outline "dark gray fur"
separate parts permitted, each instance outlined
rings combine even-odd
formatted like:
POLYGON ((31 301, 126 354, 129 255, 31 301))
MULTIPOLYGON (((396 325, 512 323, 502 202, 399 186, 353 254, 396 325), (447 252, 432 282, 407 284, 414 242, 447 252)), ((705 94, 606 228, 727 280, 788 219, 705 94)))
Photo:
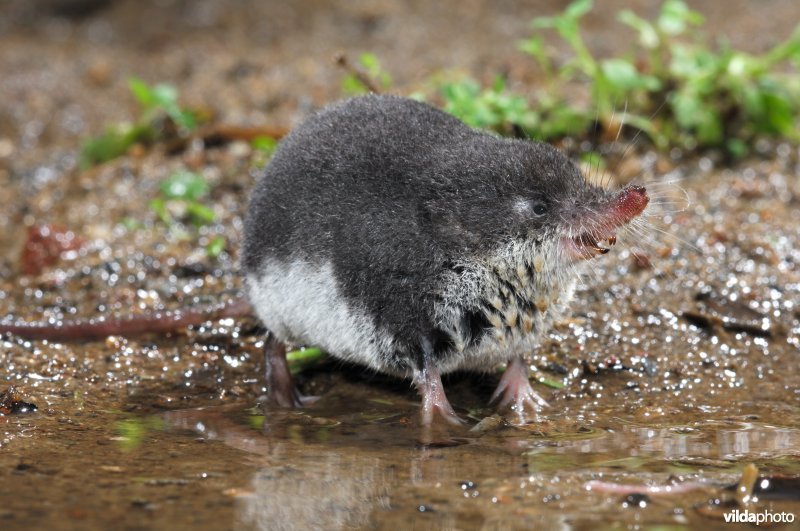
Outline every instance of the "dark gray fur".
MULTIPOLYGON (((456 270, 467 260, 479 259, 515 239, 536 243, 560 233, 606 195, 588 184, 577 168, 555 148, 543 143, 506 139, 472 129, 455 118, 428 105, 400 97, 372 95, 350 99, 326 108, 306 121, 282 141, 253 193, 246 222, 242 263, 246 273, 257 274, 265 259, 302 260, 311 264, 332 263, 336 280, 345 298, 366 310, 374 325, 395 337, 396 352, 386 352, 384 363, 402 368, 420 368, 423 346, 432 345, 435 356, 451 356, 453 339, 436 325, 433 311, 447 272, 456 270)), ((489 324, 478 308, 464 308, 462 317, 476 342, 489 324)))

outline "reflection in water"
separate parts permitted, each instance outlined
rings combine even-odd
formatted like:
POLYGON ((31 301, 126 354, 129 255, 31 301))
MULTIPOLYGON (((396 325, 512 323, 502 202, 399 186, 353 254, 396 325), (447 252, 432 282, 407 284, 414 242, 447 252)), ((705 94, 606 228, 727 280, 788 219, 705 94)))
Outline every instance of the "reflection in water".
POLYGON ((718 459, 731 459, 767 457, 795 454, 800 446, 800 430, 789 428, 755 424, 747 422, 704 422, 702 426, 653 427, 627 426, 616 432, 599 434, 594 438, 560 441, 553 451, 564 454, 582 453, 590 454, 618 453, 625 450, 628 456, 649 456, 653 458, 674 459, 693 457, 702 457, 718 459))
POLYGON ((166 413, 167 421, 176 426, 202 433, 208 440, 220 440, 230 446, 258 456, 258 466, 251 483, 252 491, 239 497, 239 523, 247 528, 264 529, 342 529, 359 528, 367 526, 372 510, 390 507, 389 485, 393 483, 393 467, 388 467, 378 458, 351 451, 341 452, 334 446, 327 448, 323 445, 311 443, 298 444, 281 438, 272 438, 252 429, 235 423, 230 417, 231 410, 192 410, 166 413))
POLYGON ((299 529, 341 529, 365 527, 375 506, 388 508, 389 502, 388 488, 391 472, 382 470, 378 458, 361 458, 356 455, 343 455, 329 451, 320 453, 295 466, 268 467, 258 470, 253 477, 253 495, 243 498, 240 515, 242 523, 261 529, 276 529, 276 523, 283 523, 284 528, 299 529))
POLYGON ((722 429, 717 432, 717 438, 719 457, 723 459, 736 459, 744 456, 751 457, 773 457, 783 455, 796 455, 800 446, 800 432, 793 429, 767 426, 743 425, 735 429, 722 429))
MULTIPOLYGON (((700 481, 711 489, 736 482, 736 473, 727 469, 738 462, 787 455, 800 446, 800 430, 738 420, 696 420, 680 425, 636 425, 618 422, 605 429, 561 431, 547 434, 510 428, 463 439, 463 445, 447 447, 419 446, 414 438, 415 428, 392 417, 345 415, 326 415, 322 412, 272 412, 268 426, 261 426, 262 416, 243 417, 241 409, 224 407, 165 413, 166 422, 243 451, 255 467, 244 492, 237 491, 237 527, 260 529, 334 529, 410 527, 445 529, 567 528, 581 529, 598 518, 630 524, 640 521, 639 509, 620 512, 621 499, 613 493, 587 492, 584 485, 590 480, 657 485, 668 484, 675 473, 670 464, 681 460, 682 481, 700 481), (726 470, 717 472, 692 472, 692 461, 698 458, 717 459, 726 470)), ((698 516, 685 510, 707 500, 707 489, 646 506, 654 521, 670 524, 697 523, 698 516), (674 504, 682 509, 665 518, 662 504, 674 504)))

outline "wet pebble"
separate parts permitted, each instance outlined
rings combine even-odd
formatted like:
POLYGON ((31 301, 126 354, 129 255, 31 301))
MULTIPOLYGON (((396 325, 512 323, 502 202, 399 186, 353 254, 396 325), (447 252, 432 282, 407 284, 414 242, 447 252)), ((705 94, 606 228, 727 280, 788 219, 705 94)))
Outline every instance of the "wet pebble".
POLYGON ((622 502, 622 508, 644 508, 650 503, 650 499, 647 495, 639 493, 631 494, 625 496, 622 502))
POLYGON ((20 260, 21 271, 26 275, 37 275, 43 272, 46 268, 55 265, 63 258, 74 258, 71 252, 77 251, 84 246, 84 241, 75 233, 59 226, 46 224, 40 224, 28 227, 27 238, 23 248, 20 260))
POLYGON ((485 417, 477 424, 470 429, 471 432, 479 433, 483 433, 496 430, 504 425, 503 419, 499 414, 495 414, 490 416, 485 417))
POLYGON ((23 414, 35 412, 38 408, 35 404, 26 402, 22 400, 22 395, 17 388, 12 386, 8 388, 5 392, 0 393, 0 416, 4 415, 23 414))
POLYGON ((131 506, 135 508, 144 510, 149 511, 153 511, 157 509, 157 505, 145 499, 136 499, 131 501, 131 506))
POLYGON ((772 324, 770 318, 751 308, 744 302, 740 300, 732 301, 715 295, 709 292, 702 292, 695 295, 694 308, 683 311, 682 315, 689 323, 701 328, 707 329, 713 333, 719 331, 720 329, 733 332, 742 332, 761 337, 772 337, 772 324))
POLYGON ((652 377, 656 376, 658 373, 658 367, 656 363, 652 358, 646 356, 641 358, 640 365, 643 371, 647 376, 652 377))
POLYGON ((112 68, 110 62, 104 59, 96 59, 87 67, 86 72, 87 79, 96 86, 101 87, 106 87, 112 82, 112 68))
POLYGON ((477 484, 471 481, 467 480, 468 481, 464 481, 460 482, 460 486, 463 491, 469 491, 473 490, 477 488, 477 484))

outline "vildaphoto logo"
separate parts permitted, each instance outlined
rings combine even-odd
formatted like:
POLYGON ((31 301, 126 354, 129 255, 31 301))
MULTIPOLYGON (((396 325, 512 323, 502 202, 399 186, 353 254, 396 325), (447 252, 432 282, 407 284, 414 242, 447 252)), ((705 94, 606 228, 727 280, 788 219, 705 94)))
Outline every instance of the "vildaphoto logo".
POLYGON ((723 514, 726 523, 749 523, 758 525, 762 524, 783 523, 791 523, 795 521, 795 515, 791 512, 771 512, 766 510, 758 512, 754 512, 746 509, 742 511, 737 509, 723 514))

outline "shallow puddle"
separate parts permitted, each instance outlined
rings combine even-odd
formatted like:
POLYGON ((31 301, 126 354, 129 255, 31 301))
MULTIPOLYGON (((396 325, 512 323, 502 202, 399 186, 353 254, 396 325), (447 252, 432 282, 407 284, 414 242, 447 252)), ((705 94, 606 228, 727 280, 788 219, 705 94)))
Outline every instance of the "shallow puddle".
MULTIPOLYGON (((54 398, 49 410, 33 416, 4 418, 3 499, 0 519, 8 529, 65 528, 85 529, 194 528, 280 529, 423 528, 464 529, 556 528, 587 529, 660 525, 669 528, 723 528, 723 513, 739 506, 704 513, 715 500, 735 500, 734 492, 721 490, 738 483, 744 464, 756 463, 762 475, 800 475, 798 409, 781 405, 730 404, 731 415, 714 416, 676 414, 667 421, 632 422, 623 405, 593 411, 598 420, 583 424, 564 414, 549 414, 539 424, 517 427, 502 423, 484 432, 450 428, 426 435, 417 424, 416 404, 405 394, 366 392, 344 383, 342 390, 303 411, 267 411, 246 402, 133 416, 114 410, 115 403, 78 403, 72 398, 54 398), (609 484, 638 485, 642 493, 595 492, 588 487, 609 484), (647 493, 644 488, 693 485, 691 491, 668 495, 647 493)), ((795 477, 792 488, 781 490, 780 500, 766 494, 750 509, 797 512, 800 483, 795 477)))
MULTIPOLYGON (((468 425, 424 431, 419 425, 418 399, 407 383, 327 360, 297 376, 304 393, 322 396, 316 404, 300 411, 268 410, 260 405, 262 332, 250 320, 229 320, 160 338, 109 338, 106 342, 63 344, 4 338, 0 355, 9 384, 19 385, 18 401, 38 405, 38 411, 1 417, 3 438, 0 442, 0 523, 7 529, 229 529, 296 529, 407 528, 482 529, 536 528, 609 529, 642 527, 663 529, 724 528, 725 513, 762 511, 794 517, 800 510, 800 378, 798 374, 800 237, 793 222, 799 184, 781 176, 794 159, 758 162, 738 172, 700 172, 690 164, 674 171, 690 175, 681 184, 690 205, 681 211, 661 213, 659 220, 682 242, 620 240, 618 255, 602 260, 577 293, 571 319, 558 324, 532 359, 537 389, 550 404, 533 423, 515 427, 510 411, 499 415, 486 405, 499 376, 460 374, 444 379, 449 398, 468 425), (750 464, 757 468, 755 499, 744 501, 733 491, 750 464), (646 253, 652 264, 643 266, 633 253, 646 253)), ((20 308, 33 293, 43 312, 59 310, 65 288, 80 300, 78 264, 53 285, 41 280, 27 291, 5 290, 7 308, 20 308)), ((238 285, 234 269, 167 278, 173 294, 191 285, 202 291, 238 285)), ((121 264, 121 273, 142 267, 135 257, 121 264)), ((143 281, 157 286, 163 279, 156 270, 143 281)))
MULTIPOLYGON (((713 154, 695 159, 626 150, 617 169, 644 182, 653 201, 646 232, 621 233, 612 253, 596 261, 576 294, 571 317, 557 325, 531 359, 536 390, 550 403, 533 423, 515 427, 512 416, 486 406, 499 375, 454 375, 444 380, 449 399, 467 426, 421 430, 417 398, 409 384, 328 360, 297 375, 303 391, 323 398, 301 411, 266 410, 258 403, 263 390, 262 331, 252 319, 229 319, 169 334, 64 344, 0 335, 0 394, 16 386, 17 394, 0 400, 0 530, 283 529, 728 529, 723 516, 738 510, 800 516, 800 153, 795 145, 765 143, 731 169, 721 169, 713 154), (733 489, 741 480, 756 499, 745 499, 733 489)), ((84 172, 76 166, 81 141, 133 116, 128 77, 174 83, 188 103, 215 114, 215 124, 289 127, 318 104, 339 98, 342 73, 328 59, 338 47, 353 55, 373 50, 396 76, 398 90, 410 93, 429 72, 458 67, 489 80, 503 70, 523 88, 537 83, 529 59, 509 52, 541 7, 527 2, 478 2, 480 17, 452 2, 413 2, 424 16, 390 1, 340 4, 241 2, 242 12, 222 2, 87 2, 11 0, 0 24, 0 318, 51 319, 130 313, 217 303, 242 289, 237 263, 245 204, 264 159, 247 142, 189 147, 181 153, 146 148, 84 172), (164 225, 151 207, 164 177, 187 168, 206 176, 217 218, 205 228, 164 225), (30 277, 21 275, 20 252, 31 228, 51 225, 76 234, 82 245, 30 277), (94 6, 97 15, 57 14, 67 4, 94 6), (219 235, 228 243, 215 259, 205 247, 219 235), (232 26, 243 32, 231 40, 232 26)), ((703 5, 716 32, 758 50, 791 32, 798 16, 793 2, 741 2, 703 5)), ((616 11, 632 2, 615 2, 593 18, 591 46, 625 49, 628 36, 611 32, 616 11)))

